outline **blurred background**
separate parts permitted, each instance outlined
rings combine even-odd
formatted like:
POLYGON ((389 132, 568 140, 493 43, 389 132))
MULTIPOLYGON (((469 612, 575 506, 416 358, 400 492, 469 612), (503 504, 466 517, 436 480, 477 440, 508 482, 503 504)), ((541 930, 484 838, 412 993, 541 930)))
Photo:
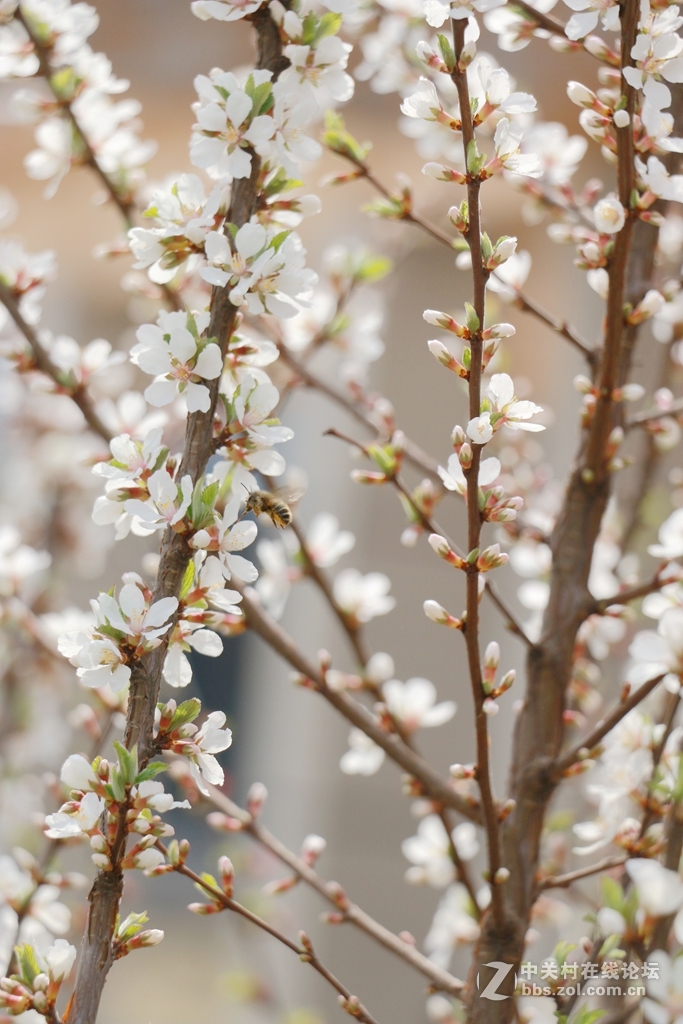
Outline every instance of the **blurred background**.
MULTIPOLYGON (((394 931, 409 930, 422 944, 441 893, 405 884, 401 844, 418 826, 392 763, 370 779, 341 774, 338 761, 346 749, 347 727, 317 696, 291 685, 288 669, 255 638, 228 639, 220 660, 196 659, 194 689, 209 708, 226 710, 235 735, 226 759, 228 791, 242 802, 252 782, 264 782, 270 792, 263 821, 295 851, 309 832, 324 836, 329 846, 318 867, 325 878, 339 880, 351 898, 394 931)), ((366 627, 371 650, 391 653, 399 680, 421 675, 435 682, 440 700, 455 699, 459 708, 453 721, 418 738, 440 771, 474 756, 471 704, 461 635, 436 628, 422 613, 423 600, 434 597, 456 612, 462 599, 452 572, 421 543, 409 550, 398 543, 406 520, 395 495, 382 488, 360 488, 348 479, 353 462, 345 445, 322 434, 332 425, 359 437, 358 426, 319 396, 301 391, 290 400, 283 417, 296 436, 283 450, 288 464, 304 468, 310 484, 298 512, 305 525, 318 511, 333 511, 358 542, 339 564, 388 574, 396 609, 366 627)), ((199 919, 184 908, 198 896, 181 879, 128 877, 124 908, 149 911, 152 925, 166 930, 164 944, 115 964, 106 988, 100 1024, 169 1024, 273 1021, 302 1024, 344 1019, 329 988, 287 951, 226 914, 199 919)), ((372 369, 372 386, 392 400, 400 428, 444 465, 449 456, 451 428, 466 418, 465 393, 427 352, 423 308, 458 310, 469 297, 469 275, 455 268, 453 256, 411 227, 373 220, 359 210, 373 195, 365 181, 334 189, 315 186, 328 173, 343 170, 340 160, 328 155, 309 171, 308 182, 323 199, 323 214, 305 221, 301 229, 314 269, 330 242, 368 246, 395 261, 395 272, 382 283, 384 356, 372 369)), ((90 202, 98 188, 86 169, 71 173, 49 203, 42 198, 43 186, 24 175, 22 159, 33 146, 32 128, 3 124, 2 182, 17 198, 20 213, 9 231, 31 251, 52 248, 58 253, 59 277, 45 298, 43 324, 86 343, 100 336, 125 349, 131 342, 130 299, 118 287, 128 261, 91 259, 94 246, 118 237, 121 227, 113 211, 90 202)), ((216 66, 226 69, 253 61, 250 26, 197 21, 185 0, 98 0, 101 24, 90 43, 111 57, 116 75, 131 79, 130 95, 143 102, 144 137, 158 140, 151 178, 187 170, 193 76, 216 66)), ((186 812, 175 823, 192 840, 194 868, 214 870, 217 855, 228 851, 238 866, 240 896, 293 936, 304 927, 323 960, 384 1024, 425 1020, 423 979, 348 926, 336 928, 320 923, 321 901, 299 887, 276 902, 259 895, 264 881, 281 876, 276 866, 245 840, 223 841, 186 812)), ((546 434, 527 436, 544 471, 562 481, 575 449, 578 397, 570 382, 584 368, 576 352, 528 316, 506 310, 497 319, 514 319, 518 331, 505 356, 521 397, 530 396, 545 408, 546 434)), ((483 189, 484 223, 492 238, 511 233, 535 258, 527 292, 593 340, 600 327, 601 304, 572 266, 572 250, 547 243, 545 225, 526 226, 520 196, 496 180, 483 189)), ((463 197, 420 173, 423 160, 399 130, 398 98, 374 94, 363 82, 343 113, 355 137, 374 142, 370 160, 377 178, 392 186, 399 171, 413 179, 417 210, 444 230, 448 206, 463 197)), ((578 132, 578 111, 564 96, 568 76, 596 88, 596 63, 584 56, 559 56, 540 40, 518 53, 501 55, 485 30, 478 49, 492 53, 539 102, 539 120, 565 122, 571 135, 578 132)), ((62 599, 83 609, 99 587, 106 589, 151 546, 135 540, 101 552, 103 532, 93 527, 92 561, 74 570, 66 557, 58 568, 62 599)), ((282 623, 310 655, 327 648, 337 667, 353 670, 353 657, 317 591, 305 581, 291 597, 282 623)), ((481 637, 501 641, 503 668, 517 668, 520 679, 491 724, 498 794, 503 794, 514 703, 523 693, 523 651, 485 601, 481 637)), ((463 538, 464 519, 460 502, 447 501, 437 515, 453 536, 463 538)), ((4 506, 15 484, 16 439, 5 436, 4 506)), ((516 600, 519 580, 508 569, 498 574, 501 589, 522 617, 529 616, 516 600)), ((579 173, 579 181, 612 173, 591 148, 579 173)), ((468 952, 454 955, 453 972, 465 972, 468 952)), ((46 742, 43 769, 59 768, 46 742)), ((28 509, 26 529, 41 518, 28 509)), ((83 919, 75 914, 75 942, 83 919)))

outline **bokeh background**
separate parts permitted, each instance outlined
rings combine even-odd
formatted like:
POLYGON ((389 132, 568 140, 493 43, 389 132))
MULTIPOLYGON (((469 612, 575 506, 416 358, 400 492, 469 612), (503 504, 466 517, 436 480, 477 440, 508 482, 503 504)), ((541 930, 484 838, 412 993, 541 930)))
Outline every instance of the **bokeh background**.
MULTIPOLYGON (((226 758, 228 788, 240 801, 253 781, 265 782, 269 793, 263 821, 294 850, 313 831, 329 841, 319 867, 323 876, 341 881, 350 897, 395 931, 406 929, 422 942, 441 893, 407 885, 400 843, 417 828, 397 771, 388 763, 371 779, 344 776, 338 766, 349 729, 311 693, 291 686, 288 668, 254 638, 228 640, 221 660, 197 659, 195 687, 208 707, 229 712, 235 740, 226 758)), ((301 1024, 344 1019, 330 989, 287 951, 226 914, 199 919, 184 909, 196 896, 181 879, 128 878, 125 907, 148 910, 153 925, 167 931, 163 945, 116 964, 107 985, 100 1024, 224 1024, 274 1021, 301 1024)), ((425 620, 423 599, 435 598, 458 610, 455 576, 422 543, 410 550, 398 544, 405 519, 394 494, 382 488, 361 489, 348 479, 353 464, 346 447, 322 434, 331 425, 358 435, 356 425, 318 395, 301 392, 292 397, 284 418, 296 432, 285 453, 288 463, 305 468, 310 485, 298 513, 305 524, 317 511, 333 511, 357 537, 356 548, 339 563, 390 575, 396 610, 366 628, 372 650, 392 653, 398 679, 424 675, 436 684, 440 698, 458 701, 456 719, 420 739, 439 769, 474 758, 471 706, 462 638, 425 620)), ((341 188, 317 188, 325 208, 301 228, 314 268, 331 241, 371 247, 395 260, 395 271, 383 284, 385 357, 372 368, 372 385, 394 403, 398 423, 410 437, 445 464, 452 427, 467 417, 464 393, 427 352, 423 308, 457 310, 468 297, 469 276, 454 268, 453 256, 410 227, 374 220, 359 210, 373 195, 363 181, 341 188)), ((111 57, 117 75, 131 79, 131 95, 143 101, 145 133, 160 145, 151 165, 152 178, 187 170, 193 76, 217 65, 225 69, 253 60, 250 28, 243 24, 202 23, 191 16, 187 0, 98 0, 101 24, 91 43, 111 57)), ((32 147, 32 129, 9 124, 2 127, 2 178, 19 202, 19 215, 11 230, 32 251, 51 247, 58 253, 59 279, 48 291, 43 323, 84 343, 103 336, 122 348, 131 342, 130 299, 118 287, 128 261, 92 259, 93 248, 121 232, 115 213, 90 201, 97 187, 86 169, 67 176, 54 200, 44 201, 42 184, 25 177, 22 158, 32 147)), ((321 901, 299 888, 274 903, 259 895, 263 882, 280 874, 266 856, 238 839, 225 843, 205 828, 200 817, 184 815, 175 824, 192 839, 194 864, 211 869, 220 852, 230 852, 239 867, 239 894, 293 935, 305 927, 324 960, 385 1024, 425 1020, 422 978, 348 926, 336 928, 320 923, 321 901)), ((560 481, 572 461, 579 399, 570 382, 584 368, 573 349, 525 315, 506 312, 519 331, 507 348, 517 386, 546 408, 545 461, 560 481)), ((515 234, 535 258, 528 293, 571 321, 592 341, 600 327, 601 304, 572 266, 572 251, 548 243, 544 225, 524 225, 519 195, 495 180, 483 190, 485 224, 490 235, 515 234)), ((356 137, 374 141, 371 162, 376 175, 389 185, 400 171, 413 179, 417 208, 443 229, 454 191, 421 175, 422 160, 399 130, 398 98, 375 94, 360 82, 344 116, 356 137)), ((568 76, 596 87, 595 63, 585 56, 563 56, 536 40, 527 50, 501 56, 520 88, 538 96, 540 119, 565 122, 572 133, 578 132, 577 111, 564 96, 568 76)), ((337 667, 352 669, 352 656, 315 588, 305 582, 293 592, 283 622, 309 654, 328 648, 337 667)), ((523 686, 523 651, 487 603, 483 605, 482 638, 501 640, 504 668, 516 667, 521 678, 491 725, 498 793, 503 793, 514 701, 523 686)), ((136 568, 145 546, 135 542, 111 549, 86 580, 63 561, 59 583, 69 602, 84 608, 99 586, 109 587, 124 568, 136 568)), ((455 536, 463 536, 464 519, 458 502, 446 502, 438 517, 455 536)), ((592 149, 579 172, 579 180, 611 174, 592 149)), ((308 171, 311 186, 341 166, 328 155, 308 171)), ((518 579, 508 570, 499 574, 502 591, 515 606, 518 579)), ((485 31, 479 48, 501 57, 485 31)), ((657 346, 639 357, 642 367, 653 360, 657 346)), ((466 970, 466 959, 455 955, 454 972, 466 970)), ((13 477, 3 473, 6 502, 13 477)), ((13 438, 2 441, 10 464, 13 438)), ((74 935, 83 921, 75 915, 74 935)))

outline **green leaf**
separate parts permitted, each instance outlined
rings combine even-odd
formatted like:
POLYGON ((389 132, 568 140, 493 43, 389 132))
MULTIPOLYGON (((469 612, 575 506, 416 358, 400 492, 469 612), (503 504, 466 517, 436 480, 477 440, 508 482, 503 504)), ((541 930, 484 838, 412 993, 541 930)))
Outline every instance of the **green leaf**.
POLYGON ((478 176, 486 161, 486 154, 479 154, 477 147, 476 140, 472 139, 467 147, 467 169, 469 174, 473 176, 478 176))
POLYGON ((570 1024, 594 1024, 608 1012, 604 1009, 595 1009, 591 1010, 588 1006, 582 1006, 573 1017, 570 1018, 570 1024))
POLYGON ((117 937, 121 942, 125 942, 135 936, 148 921, 148 915, 144 912, 138 913, 132 912, 127 916, 123 922, 117 922, 116 933, 117 937))
POLYGON ((605 906, 618 912, 623 914, 624 902, 624 893, 620 884, 612 877, 606 875, 601 878, 602 895, 602 899, 605 906))
POLYGON ((104 789, 110 794, 112 799, 118 803, 122 803, 125 799, 126 795, 125 785, 118 767, 114 765, 110 770, 108 783, 104 789))
POLYGON ((437 37, 440 51, 444 62, 448 68, 451 73, 455 66, 456 61, 454 52, 449 40, 444 34, 437 34, 437 37))
POLYGON ((193 587, 195 572, 194 562, 190 560, 187 565, 184 573, 179 593, 179 599, 182 601, 187 595, 193 587))
POLYGON ((185 701, 178 706, 173 717, 168 730, 172 731, 179 728, 183 725, 194 721, 201 711, 201 701, 197 698, 192 698, 185 701))
POLYGON ((134 745, 130 751, 120 743, 115 740, 113 745, 118 755, 118 760, 122 778, 126 784, 133 784, 138 774, 138 766, 137 745, 134 745))
POLYGON ((343 117, 335 111, 328 111, 325 117, 325 130, 322 136, 322 143, 333 152, 348 159, 358 166, 362 165, 370 152, 371 144, 367 143, 361 144, 347 131, 343 117))
POLYGON ((325 37, 337 34, 342 24, 342 15, 339 13, 327 12, 319 19, 312 43, 314 47, 325 37))
POLYGON ((28 942, 14 947, 21 974, 21 978, 31 986, 33 981, 37 975, 41 973, 41 970, 37 960, 34 948, 28 942))
POLYGON ((368 252, 363 253, 353 269, 353 279, 359 282, 370 283, 375 283, 387 276, 393 269, 394 265, 392 260, 386 257, 368 252))
POLYGON ((160 773, 167 770, 168 766, 165 762, 156 761, 154 762, 150 762, 143 770, 139 772, 134 781, 137 784, 154 779, 160 773))
POLYGON ((465 324, 471 335, 472 334, 476 334, 480 328, 480 320, 473 306, 469 303, 465 303, 465 311, 466 313, 465 324))
POLYGON ((389 445, 383 446, 372 444, 367 446, 368 455, 381 471, 391 477, 396 471, 397 467, 397 461, 394 449, 389 445))
POLYGON ((195 319, 192 313, 188 311, 186 318, 186 325, 187 329, 191 334, 195 341, 197 341, 199 336, 197 327, 195 319))

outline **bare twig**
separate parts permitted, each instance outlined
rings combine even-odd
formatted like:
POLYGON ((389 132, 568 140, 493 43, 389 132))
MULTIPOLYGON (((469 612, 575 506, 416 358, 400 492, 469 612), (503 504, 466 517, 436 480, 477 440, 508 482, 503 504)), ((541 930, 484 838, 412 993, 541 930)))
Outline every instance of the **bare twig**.
POLYGON ((386 732, 371 713, 362 705, 343 692, 337 691, 328 686, 319 667, 309 660, 289 635, 262 608, 240 581, 233 577, 231 583, 243 596, 242 606, 248 626, 299 673, 347 720, 362 731, 386 752, 387 756, 418 781, 428 796, 477 823, 481 821, 478 807, 462 797, 425 761, 406 745, 398 735, 386 732))
POLYGON ((624 700, 620 700, 603 719, 602 718, 585 738, 559 757, 553 767, 553 773, 557 778, 579 761, 585 759, 608 733, 631 711, 647 697, 665 677, 661 674, 646 682, 633 692, 624 700))
POLYGON ((625 864, 628 858, 625 854, 605 858, 597 863, 565 874, 553 876, 546 876, 539 881, 538 888, 539 892, 554 888, 565 888, 579 880, 625 864))
POLYGON ((624 426, 626 431, 639 427, 643 428, 656 421, 670 417, 677 417, 683 413, 683 397, 673 401, 668 409, 652 409, 633 415, 624 426))
POLYGON ((31 349, 36 367, 56 384, 59 391, 69 396, 79 408, 90 428, 108 444, 113 436, 96 412, 92 399, 84 385, 75 383, 53 363, 48 353, 40 342, 34 328, 25 320, 20 311, 18 302, 11 289, 0 282, 0 300, 27 341, 31 349))
MULTIPOLYGON (((477 758, 476 777, 480 792, 485 831, 487 838, 489 878, 491 887, 491 910, 494 930, 501 931, 504 926, 504 902, 498 876, 502 864, 498 813, 491 774, 488 728, 488 718, 484 710, 485 695, 483 685, 479 636, 479 572, 476 561, 466 567, 466 626, 464 630, 474 707, 477 758)), ((472 263, 473 305, 478 321, 470 336, 471 360, 468 383, 470 420, 481 415, 483 348, 482 332, 485 325, 487 272, 483 260, 480 197, 481 180, 478 175, 467 174, 468 225, 467 233, 472 263)), ((455 64, 451 77, 458 94, 465 165, 469 166, 471 150, 476 144, 466 65, 460 66, 464 43, 465 25, 458 20, 453 20, 455 64)), ((479 549, 483 520, 479 506, 479 471, 483 445, 472 444, 472 461, 465 471, 467 490, 467 552, 479 549)))
MULTIPOLYGON (((301 936, 305 940, 300 945, 294 942, 273 926, 223 892, 184 864, 177 863, 172 865, 175 872, 188 878, 207 893, 215 901, 221 904, 227 909, 233 911, 276 939, 283 945, 299 956, 300 960, 311 965, 338 993, 343 1001, 343 1008, 365 1024, 377 1024, 376 1020, 348 989, 325 967, 316 955, 307 937, 301 936)), ((168 850, 158 841, 156 846, 168 859, 168 850)))
POLYGON ((517 292, 513 303, 517 308, 532 315, 563 337, 583 355, 592 368, 596 368, 599 355, 598 350, 591 347, 581 338, 576 330, 562 318, 556 317, 521 292, 517 292))
POLYGON ((632 587, 623 590, 607 598, 596 601, 593 613, 604 614, 611 606, 628 604, 632 601, 656 592, 679 579, 679 574, 672 576, 661 576, 666 564, 660 567, 651 579, 632 587))
POLYGON ((427 958, 412 945, 406 942, 374 919, 340 892, 336 883, 327 883, 312 867, 286 847, 281 841, 261 825, 259 821, 213 786, 209 786, 209 800, 218 810, 239 821, 243 830, 291 869, 294 874, 312 888, 336 910, 342 917, 413 967, 429 980, 431 985, 436 989, 456 996, 462 989, 463 983, 427 958))

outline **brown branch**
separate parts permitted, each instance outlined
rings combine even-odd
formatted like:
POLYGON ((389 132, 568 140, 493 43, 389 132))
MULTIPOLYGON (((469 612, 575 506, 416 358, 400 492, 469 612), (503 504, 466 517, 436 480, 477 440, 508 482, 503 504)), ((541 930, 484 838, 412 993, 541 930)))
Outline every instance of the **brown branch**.
MULTIPOLYGON (((467 617, 464 631, 474 708, 477 758, 476 778, 480 792, 485 831, 487 838, 489 875, 491 890, 491 910, 494 930, 501 930, 504 926, 504 901, 497 873, 502 867, 498 811, 491 777, 488 718, 484 711, 484 694, 479 636, 479 570, 475 561, 466 567, 466 601, 467 617)), ((471 361, 468 383, 470 420, 481 414, 483 358, 482 333, 485 321, 487 272, 483 260, 480 197, 481 178, 467 173, 468 225, 467 233, 472 263, 473 307, 479 322, 470 337, 471 361)), ((458 94, 465 165, 469 167, 470 149, 476 145, 466 66, 459 67, 464 45, 465 23, 454 19, 453 32, 455 64, 451 77, 458 94)), ((465 472, 467 491, 467 552, 479 549, 483 520, 479 506, 479 471, 483 445, 472 444, 472 460, 465 472)))
POLYGON ((665 677, 661 674, 646 682, 633 692, 624 700, 620 700, 603 719, 601 719, 586 737, 558 758, 553 767, 553 774, 558 778, 576 763, 588 757, 601 741, 624 717, 647 697, 665 677))
POLYGON ((446 832, 448 843, 448 850, 449 856, 454 865, 457 880, 462 884, 467 891, 469 897, 472 904, 472 908, 477 920, 480 920, 481 914, 476 892, 469 874, 466 863, 462 859, 452 838, 452 825, 444 808, 440 807, 437 811, 439 817, 446 832))
POLYGON ((611 607, 617 605, 624 605, 655 592, 676 581, 680 578, 678 574, 672 577, 662 576, 661 574, 666 566, 662 565, 651 579, 632 587, 623 590, 609 597, 596 601, 593 612, 595 614, 603 614, 611 607))
MULTIPOLYGON (((437 533, 445 538, 454 552, 462 557, 463 553, 442 527, 432 518, 427 515, 415 501, 410 491, 397 474, 387 480, 400 491, 419 519, 420 523, 424 529, 431 533, 437 533)), ((485 591, 506 620, 506 624, 512 633, 520 638, 529 648, 533 648, 533 643, 526 634, 522 626, 498 593, 494 585, 485 579, 485 591)), ((323 433, 327 436, 335 437, 355 447, 367 456, 367 449, 361 443, 333 428, 330 428, 323 433)))
POLYGON ((564 338, 582 354, 592 368, 597 366, 599 355, 598 350, 590 347, 579 335, 577 331, 563 319, 557 317, 545 310, 535 302, 521 292, 517 292, 513 304, 519 309, 532 315, 564 338))
MULTIPOLYGON (((342 1004, 344 1009, 365 1024, 377 1024, 376 1020, 348 989, 325 967, 315 954, 309 939, 300 945, 291 940, 272 925, 239 903, 185 865, 186 864, 173 864, 174 871, 188 878, 201 888, 214 900, 227 909, 233 911, 276 939, 282 944, 299 956, 302 962, 310 964, 338 993, 347 1005, 342 1004)), ((157 842, 155 846, 168 858, 168 852, 161 842, 157 842)))
POLYGON ((673 402, 670 408, 665 410, 659 409, 652 409, 636 414, 629 419, 625 425, 625 431, 640 427, 646 427, 653 422, 669 417, 676 417, 683 412, 683 398, 680 398, 673 402))
POLYGON ((439 773, 405 744, 397 734, 386 732, 379 724, 377 720, 366 708, 343 692, 338 692, 328 686, 319 667, 309 660, 289 635, 267 613, 250 594, 249 589, 234 577, 230 584, 243 595, 242 606, 247 625, 299 673, 312 684, 313 688, 353 725, 358 728, 384 750, 388 757, 420 783, 426 795, 463 815, 478 824, 481 820, 478 807, 459 795, 439 773))
POLYGON ((539 893, 551 888, 565 888, 579 880, 625 864, 628 858, 625 854, 605 858, 597 863, 565 874, 553 876, 547 876, 539 880, 538 887, 539 893))
MULTIPOLYGON (((113 960, 112 939, 123 886, 120 860, 125 853, 125 806, 120 814, 118 840, 112 854, 112 870, 98 873, 89 897, 90 906, 82 946, 69 1024, 95 1024, 103 988, 113 960)), ((129 702, 124 741, 128 750, 137 744, 140 764, 144 766, 155 752, 153 727, 169 632, 162 644, 132 665, 129 702)), ((213 425, 221 377, 207 382, 210 398, 209 410, 188 415, 181 467, 182 475, 189 474, 194 485, 201 479, 213 449, 213 425)), ((185 570, 192 553, 185 536, 168 527, 163 537, 153 601, 178 595, 185 570)), ((251 16, 257 32, 258 68, 272 70, 275 77, 287 63, 284 59, 278 28, 265 7, 251 16)), ((233 223, 239 228, 249 221, 256 207, 260 161, 253 151, 251 176, 234 181, 226 224, 233 223)), ((214 287, 211 294, 210 319, 206 337, 215 338, 224 356, 235 324, 237 309, 229 300, 228 290, 214 287)))
MULTIPOLYGON (((535 22, 539 28, 543 29, 551 34, 562 38, 595 57, 586 47, 583 40, 569 41, 566 35, 566 25, 552 15, 544 13, 538 10, 524 0, 515 0, 510 5, 511 8, 517 8, 524 16, 528 20, 535 22)), ((602 58, 596 57, 599 61, 602 58)))
POLYGON ((259 821, 213 786, 209 786, 209 802, 222 812, 239 821, 244 831, 291 869, 294 874, 312 888, 338 912, 346 922, 351 923, 387 949, 398 956, 426 977, 435 989, 457 996, 461 991, 463 986, 461 981, 431 961, 412 945, 406 942, 374 919, 345 896, 341 897, 336 883, 327 883, 312 867, 286 847, 283 843, 262 826, 259 821))
POLYGON ((31 22, 18 6, 14 16, 23 26, 32 42, 35 54, 39 62, 39 70, 58 103, 59 108, 68 119, 85 153, 85 163, 92 168, 101 181, 109 195, 119 209, 128 227, 132 227, 132 216, 135 206, 130 196, 123 196, 111 178, 105 173, 97 160, 97 156, 93 148, 73 111, 72 103, 64 99, 56 85, 54 78, 57 72, 51 65, 52 46, 42 43, 31 27, 31 22))
POLYGON ((7 309, 14 322, 25 338, 31 349, 36 367, 56 384, 59 391, 71 398, 81 411, 90 428, 108 444, 113 436, 96 412, 91 396, 84 385, 71 382, 68 376, 53 363, 48 353, 39 341, 36 331, 22 316, 17 299, 11 289, 0 282, 0 301, 7 309))

